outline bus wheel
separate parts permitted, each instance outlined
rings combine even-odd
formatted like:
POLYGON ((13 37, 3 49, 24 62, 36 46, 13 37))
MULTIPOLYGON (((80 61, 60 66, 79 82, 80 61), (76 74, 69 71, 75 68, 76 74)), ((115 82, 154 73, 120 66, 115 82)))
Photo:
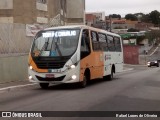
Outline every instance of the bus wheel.
POLYGON ((108 75, 108 80, 112 80, 113 78, 113 73, 114 75, 113 70, 112 68, 111 73, 112 74, 108 75))
POLYGON ((84 74, 83 81, 80 82, 79 85, 81 88, 85 88, 87 84, 87 79, 85 75, 84 74))
POLYGON ((103 79, 105 81, 111 81, 113 78, 113 70, 112 70, 110 75, 104 76, 103 79))
POLYGON ((49 83, 41 83, 39 84, 42 89, 47 89, 49 85, 49 83))

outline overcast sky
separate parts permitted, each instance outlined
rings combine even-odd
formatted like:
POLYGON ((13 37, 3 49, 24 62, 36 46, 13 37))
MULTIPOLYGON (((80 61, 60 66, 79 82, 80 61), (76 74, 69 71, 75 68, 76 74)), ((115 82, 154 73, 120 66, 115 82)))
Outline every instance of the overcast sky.
POLYGON ((158 10, 160 13, 160 0, 86 0, 86 12, 102 11, 106 11, 105 12, 106 15, 113 14, 120 14, 123 18, 126 14, 130 13, 134 14, 135 13, 141 12, 146 14, 149 13, 154 10, 158 10))

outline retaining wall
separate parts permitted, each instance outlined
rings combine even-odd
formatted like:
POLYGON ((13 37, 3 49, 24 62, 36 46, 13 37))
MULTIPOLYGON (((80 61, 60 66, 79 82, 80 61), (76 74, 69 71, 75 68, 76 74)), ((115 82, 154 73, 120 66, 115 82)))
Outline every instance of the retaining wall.
POLYGON ((15 81, 23 81, 28 79, 28 55, 23 55, 25 56, 19 56, 5 57, 1 58, 3 57, 0 57, 0 83, 3 83, 15 81))

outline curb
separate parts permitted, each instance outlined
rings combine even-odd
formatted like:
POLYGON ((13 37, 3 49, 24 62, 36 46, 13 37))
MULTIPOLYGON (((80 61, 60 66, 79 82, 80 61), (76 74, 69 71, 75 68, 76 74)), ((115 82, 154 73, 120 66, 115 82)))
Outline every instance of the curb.
POLYGON ((128 64, 124 64, 125 67, 125 65, 130 66, 141 66, 145 67, 146 66, 147 68, 147 65, 140 64, 138 65, 128 64))
POLYGON ((32 84, 28 84, 22 85, 12 86, 1 88, 0 89, 0 93, 3 91, 10 91, 15 89, 20 88, 31 86, 33 86, 37 84, 38 83, 34 83, 32 84))
POLYGON ((121 72, 125 72, 129 71, 134 70, 134 68, 129 68, 124 70, 121 72))

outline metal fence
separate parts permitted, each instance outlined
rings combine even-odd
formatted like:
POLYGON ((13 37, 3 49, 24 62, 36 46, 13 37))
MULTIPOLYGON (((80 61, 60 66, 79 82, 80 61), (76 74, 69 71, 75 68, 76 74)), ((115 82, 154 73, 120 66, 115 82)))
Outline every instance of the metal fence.
POLYGON ((26 54, 29 52, 30 48, 33 38, 34 37, 30 37, 26 36, 26 25, 24 24, 16 24, 0 23, 0 57, 7 56, 19 55, 26 54))
MULTIPOLYGON (((31 46, 32 41, 34 36, 28 36, 26 32, 26 26, 25 24, 21 24, 13 23, 14 24, 8 23, 0 23, 0 57, 6 56, 10 56, 21 55, 28 54, 31 46)), ((42 28, 52 27, 57 26, 61 26, 61 18, 60 14, 59 14, 54 17, 55 18, 50 19, 49 23, 42 26, 42 28)))

